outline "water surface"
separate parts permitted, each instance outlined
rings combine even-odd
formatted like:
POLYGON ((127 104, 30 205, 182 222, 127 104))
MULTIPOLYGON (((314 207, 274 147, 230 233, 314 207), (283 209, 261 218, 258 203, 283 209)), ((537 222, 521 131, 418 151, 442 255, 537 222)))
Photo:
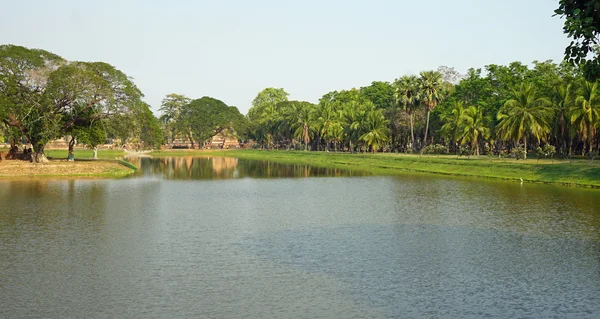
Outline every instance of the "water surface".
POLYGON ((115 180, 56 180, 0 181, 0 318, 160 318, 171 317, 218 318, 551 318, 597 318, 600 314, 600 194, 597 190, 419 175, 393 176, 369 176, 356 172, 223 158, 140 159, 141 172, 130 178, 115 180))

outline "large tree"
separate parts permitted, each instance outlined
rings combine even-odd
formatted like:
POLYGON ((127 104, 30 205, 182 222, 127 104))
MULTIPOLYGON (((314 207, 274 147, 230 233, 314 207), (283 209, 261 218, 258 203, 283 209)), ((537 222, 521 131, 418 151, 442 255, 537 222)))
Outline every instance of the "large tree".
POLYGON ((191 99, 182 94, 170 93, 162 100, 160 110, 161 114, 160 119, 163 124, 165 129, 169 133, 169 137, 173 143, 178 134, 183 134, 189 137, 189 130, 183 126, 183 122, 181 120, 181 111, 183 107, 189 103, 191 99))
POLYGON ((192 101, 182 109, 181 117, 185 122, 187 127, 189 127, 193 135, 194 140, 200 143, 208 142, 213 136, 226 130, 231 131, 234 135, 237 124, 241 123, 243 116, 236 107, 230 106, 219 100, 206 96, 192 101))
POLYGON ((389 129, 387 126, 387 121, 384 116, 381 110, 373 110, 368 112, 368 114, 363 124, 362 124, 364 132, 359 139, 365 143, 371 150, 374 153, 378 151, 384 143, 388 141, 389 129))
POLYGON ((534 86, 528 83, 523 83, 512 91, 512 99, 508 100, 499 112, 497 116, 499 121, 498 125, 498 129, 504 139, 518 141, 522 138, 525 151, 527 151, 527 139, 528 135, 532 135, 539 142, 550 130, 549 122, 552 112, 550 107, 551 103, 545 98, 539 97, 534 86))
POLYGON ((411 146, 413 149, 415 146, 414 123, 414 113, 420 101, 419 98, 419 81, 418 77, 413 75, 409 76, 403 76, 398 79, 396 79, 394 83, 396 91, 395 92, 395 97, 396 103, 402 106, 410 118, 411 146))
POLYGON ((572 110, 571 119, 571 123, 578 131, 584 141, 587 139, 588 145, 588 152, 593 152, 593 140, 595 135, 597 123, 600 123, 600 96, 598 90, 598 82, 589 82, 585 81, 581 88, 580 94, 576 99, 575 105, 572 110))
POLYGON ((431 110, 432 112, 442 99, 443 95, 443 89, 442 74, 436 71, 425 71, 420 73, 419 84, 420 97, 422 101, 426 108, 427 118, 426 127, 424 135, 424 142, 426 145, 428 135, 430 116, 431 110))
POLYGON ((555 10, 555 14, 565 18, 563 30, 572 40, 565 50, 565 60, 582 66, 584 71, 585 77, 590 81, 595 81, 600 79, 600 52, 595 48, 599 43, 600 21, 600 3, 596 0, 559 0, 559 7, 555 10))
POLYGON ((11 45, 1 45, 0 50, 0 99, 0 120, 7 125, 16 129, 33 146, 36 161, 44 160, 44 146, 48 141, 65 135, 79 127, 89 126, 91 122, 104 119, 129 112, 130 108, 143 96, 127 75, 108 64, 101 62, 68 62, 56 55, 46 51, 11 45))
POLYGON ((484 116, 482 108, 477 106, 471 106, 463 110, 461 117, 461 128, 462 126, 461 142, 468 143, 470 142, 473 155, 480 156, 480 150, 479 145, 482 139, 488 138, 490 134, 490 130, 488 126, 489 119, 484 116))

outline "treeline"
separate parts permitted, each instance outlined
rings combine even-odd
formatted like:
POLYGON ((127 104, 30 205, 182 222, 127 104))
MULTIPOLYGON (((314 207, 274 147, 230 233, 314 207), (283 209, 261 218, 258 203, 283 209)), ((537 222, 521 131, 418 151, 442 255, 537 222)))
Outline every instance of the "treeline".
POLYGON ((436 71, 425 71, 417 75, 404 75, 392 82, 377 81, 366 87, 332 92, 323 95, 318 104, 298 101, 288 101, 288 93, 282 89, 268 88, 256 95, 248 114, 249 125, 246 136, 257 142, 258 147, 314 150, 359 151, 424 152, 474 154, 511 154, 522 158, 537 149, 554 150, 563 157, 573 154, 596 156, 599 142, 596 132, 600 122, 600 103, 598 83, 585 81, 580 70, 566 64, 533 61, 531 68, 519 62, 514 62, 508 65, 487 65, 484 70, 471 68, 464 76, 451 68, 441 67, 436 71))
POLYGON ((140 147, 156 147, 163 143, 163 135, 159 120, 153 114, 148 104, 142 101, 143 94, 128 76, 111 65, 103 62, 78 62, 68 61, 57 55, 44 50, 27 48, 13 45, 0 45, 0 136, 8 138, 13 146, 20 140, 32 145, 36 161, 44 160, 44 147, 49 141, 68 136, 71 155, 75 142, 84 143, 95 149, 108 138, 119 140, 121 144, 136 144, 140 147))

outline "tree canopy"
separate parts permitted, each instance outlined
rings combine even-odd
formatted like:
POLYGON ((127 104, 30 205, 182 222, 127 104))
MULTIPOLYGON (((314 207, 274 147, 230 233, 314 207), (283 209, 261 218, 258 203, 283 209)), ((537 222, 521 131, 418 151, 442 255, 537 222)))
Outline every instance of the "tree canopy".
POLYGON ((600 30, 600 3, 596 0, 559 0, 559 7, 555 10, 555 14, 565 18, 563 30, 572 41, 565 50, 565 60, 583 67, 584 75, 588 81, 594 81, 600 79, 600 53, 597 48, 599 39, 598 37, 600 30))

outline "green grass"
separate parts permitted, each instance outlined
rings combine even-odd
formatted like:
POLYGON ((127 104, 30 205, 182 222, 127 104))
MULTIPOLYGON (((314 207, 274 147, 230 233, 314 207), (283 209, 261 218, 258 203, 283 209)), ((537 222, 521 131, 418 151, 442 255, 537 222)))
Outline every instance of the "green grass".
MULTIPOLYGON (((123 150, 98 150, 98 159, 116 159, 123 158, 124 154, 123 150)), ((45 150, 45 155, 48 157, 58 159, 64 159, 68 157, 68 150, 45 150)), ((93 155, 93 150, 81 150, 77 149, 73 152, 76 159, 91 159, 93 155)))
POLYGON ((264 160, 276 162, 295 164, 308 164, 313 166, 343 168, 363 170, 378 174, 399 174, 407 171, 460 176, 477 177, 510 180, 518 180, 522 179, 526 182, 571 185, 600 188, 600 160, 590 164, 588 160, 558 161, 529 159, 525 161, 512 159, 501 159, 484 156, 467 158, 452 156, 392 154, 388 153, 372 154, 360 154, 290 151, 231 150, 225 151, 188 151, 182 151, 151 153, 151 155, 168 156, 231 156, 243 159, 264 160))

